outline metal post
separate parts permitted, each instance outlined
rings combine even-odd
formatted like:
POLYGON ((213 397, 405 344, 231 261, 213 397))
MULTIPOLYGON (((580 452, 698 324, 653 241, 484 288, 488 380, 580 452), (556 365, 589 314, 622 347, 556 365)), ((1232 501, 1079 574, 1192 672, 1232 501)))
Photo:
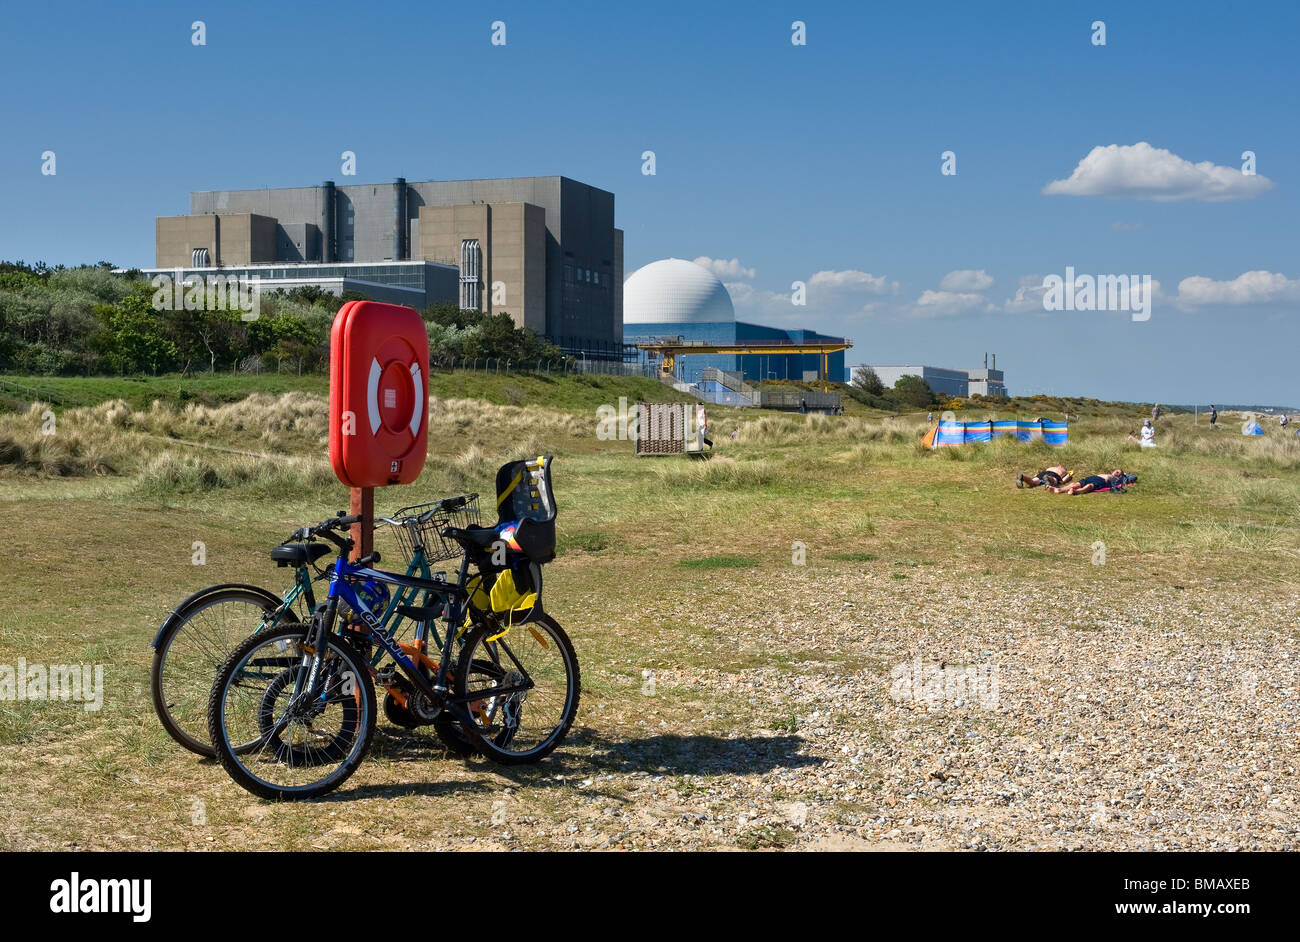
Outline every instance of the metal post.
POLYGON ((354 544, 354 559, 369 555, 373 550, 374 510, 374 488, 370 487, 350 488, 350 514, 361 514, 362 521, 351 527, 351 534, 354 544))

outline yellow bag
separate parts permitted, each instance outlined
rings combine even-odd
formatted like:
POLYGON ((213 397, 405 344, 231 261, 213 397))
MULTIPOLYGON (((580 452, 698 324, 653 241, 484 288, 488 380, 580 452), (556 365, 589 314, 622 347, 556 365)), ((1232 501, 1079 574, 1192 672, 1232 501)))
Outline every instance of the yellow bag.
POLYGON ((508 620, 513 622, 515 613, 529 613, 538 603, 538 593, 534 591, 522 591, 517 587, 512 570, 507 569, 499 573, 491 589, 489 595, 491 610, 496 613, 507 613, 511 616, 508 620))

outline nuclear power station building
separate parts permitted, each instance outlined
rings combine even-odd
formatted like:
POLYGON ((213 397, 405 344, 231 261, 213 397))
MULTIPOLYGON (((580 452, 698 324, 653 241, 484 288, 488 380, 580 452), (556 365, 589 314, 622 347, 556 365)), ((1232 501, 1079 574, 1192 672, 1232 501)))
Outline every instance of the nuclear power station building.
MULTIPOLYGON (((754 344, 772 345, 770 352, 756 353, 699 354, 678 359, 677 378, 687 383, 698 383, 707 369, 739 374, 750 383, 768 380, 816 380, 822 368, 817 354, 781 352, 780 346, 843 340, 808 329, 791 329, 761 325, 737 320, 732 299, 724 284, 711 271, 689 260, 670 258, 651 263, 635 271, 627 281, 624 293, 626 308, 624 338, 628 343, 661 341, 674 338, 703 345, 754 344)), ((844 351, 839 351, 828 355, 827 376, 837 379, 844 373, 844 351)))
MULTIPOLYGON (((989 355, 985 353, 984 368, 970 370, 954 369, 920 365, 869 365, 885 387, 893 387, 898 380, 907 375, 918 376, 924 380, 933 392, 961 398, 977 395, 987 398, 1004 398, 1008 397, 1004 372, 997 369, 995 353, 989 366, 989 355)), ((845 383, 852 383, 854 371, 868 365, 850 367, 845 374, 845 383)))
POLYGON ((440 300, 491 313, 508 312, 518 325, 528 327, 570 352, 593 357, 622 358, 623 232, 615 227, 614 194, 563 176, 469 180, 336 185, 333 181, 297 188, 191 192, 189 214, 156 219, 156 266, 147 273, 182 271, 182 277, 220 272, 258 278, 264 290, 310 284, 338 293, 354 290, 374 299, 423 307, 440 300))

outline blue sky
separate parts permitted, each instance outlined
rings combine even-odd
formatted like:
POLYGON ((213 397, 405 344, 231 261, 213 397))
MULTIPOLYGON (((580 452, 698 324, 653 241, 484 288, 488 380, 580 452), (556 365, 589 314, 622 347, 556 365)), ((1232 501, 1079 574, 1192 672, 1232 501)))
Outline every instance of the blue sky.
POLYGON ((626 271, 667 256, 713 259, 745 319, 845 334, 856 343, 848 361, 975 367, 993 350, 1012 390, 1179 402, 1300 402, 1292 368, 1300 341, 1300 211, 1294 182, 1300 165, 1300 71, 1294 51, 1300 4, 1255 2, 1246 7, 1204 3, 637 3, 353 4, 322 0, 313 4, 199 3, 32 4, 7 11, 1 42, 0 258, 145 266, 153 261, 154 217, 187 212, 190 190, 305 185, 340 177, 340 152, 357 152, 357 182, 562 174, 615 192, 618 224, 626 230, 626 271), (1159 285, 1150 320, 1134 323, 1126 312, 1045 312, 1031 286, 1070 267, 1087 274, 1150 274, 1159 285), (809 284, 806 306, 788 303, 793 281, 809 284), (1240 174, 1244 150, 1256 153, 1257 178, 1240 174), (206 23, 207 46, 190 44, 192 21, 206 23), (492 21, 506 22, 506 46, 490 44, 492 21), (939 173, 943 151, 956 152, 956 176, 939 173), (40 174, 43 151, 56 152, 57 175, 40 174), (791 44, 793 21, 806 22, 807 45, 791 44), (642 151, 655 151, 656 175, 642 174, 642 151), (1095 20, 1105 21, 1106 46, 1091 43, 1095 20))

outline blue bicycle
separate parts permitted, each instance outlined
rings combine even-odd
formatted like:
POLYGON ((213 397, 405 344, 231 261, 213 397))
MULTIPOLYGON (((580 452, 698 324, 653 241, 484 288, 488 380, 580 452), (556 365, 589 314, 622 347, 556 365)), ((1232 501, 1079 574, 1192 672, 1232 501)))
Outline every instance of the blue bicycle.
MULTIPOLYGON (((262 587, 243 584, 218 584, 194 593, 174 608, 160 626, 152 642, 151 692, 154 708, 165 730, 182 746, 202 756, 216 755, 208 739, 207 706, 213 678, 239 641, 264 630, 291 625, 300 627, 317 607, 316 584, 328 577, 328 566, 321 567, 318 561, 332 550, 327 544, 310 541, 310 530, 298 530, 269 553, 276 566, 293 568, 294 582, 282 597, 262 587)), ((419 505, 398 510, 393 517, 377 518, 376 523, 391 527, 408 560, 407 575, 429 579, 433 573, 422 541, 409 537, 409 531, 422 525, 421 514, 432 513, 433 505, 419 505)), ((374 585, 362 589, 372 608, 382 606, 385 631, 396 640, 411 631, 412 618, 406 613, 423 600, 414 589, 389 594, 386 586, 374 585)), ((410 726, 398 699, 385 698, 386 716, 397 725, 410 726)), ((456 751, 463 751, 460 738, 443 739, 456 751)))
POLYGON ((508 464, 498 473, 498 524, 493 527, 447 525, 467 497, 438 502, 421 527, 410 530, 416 540, 456 546, 462 554, 458 579, 423 578, 375 569, 379 553, 350 562, 354 542, 343 533, 361 518, 341 515, 310 528, 308 537, 328 540, 338 548, 326 604, 305 623, 263 630, 237 646, 219 672, 208 699, 209 736, 221 764, 238 784, 260 797, 279 800, 313 799, 338 787, 362 762, 372 740, 377 711, 375 682, 400 695, 403 714, 416 724, 453 724, 460 737, 490 759, 507 764, 537 762, 562 743, 576 715, 580 690, 578 660, 566 633, 541 607, 541 565, 554 557, 554 506, 547 458, 508 464), (414 641, 400 644, 388 635, 359 586, 381 584, 423 592, 427 604, 411 611, 418 618, 414 641), (344 602, 359 618, 340 627, 337 613, 344 602), (393 660, 383 671, 374 667, 376 645, 393 660))

